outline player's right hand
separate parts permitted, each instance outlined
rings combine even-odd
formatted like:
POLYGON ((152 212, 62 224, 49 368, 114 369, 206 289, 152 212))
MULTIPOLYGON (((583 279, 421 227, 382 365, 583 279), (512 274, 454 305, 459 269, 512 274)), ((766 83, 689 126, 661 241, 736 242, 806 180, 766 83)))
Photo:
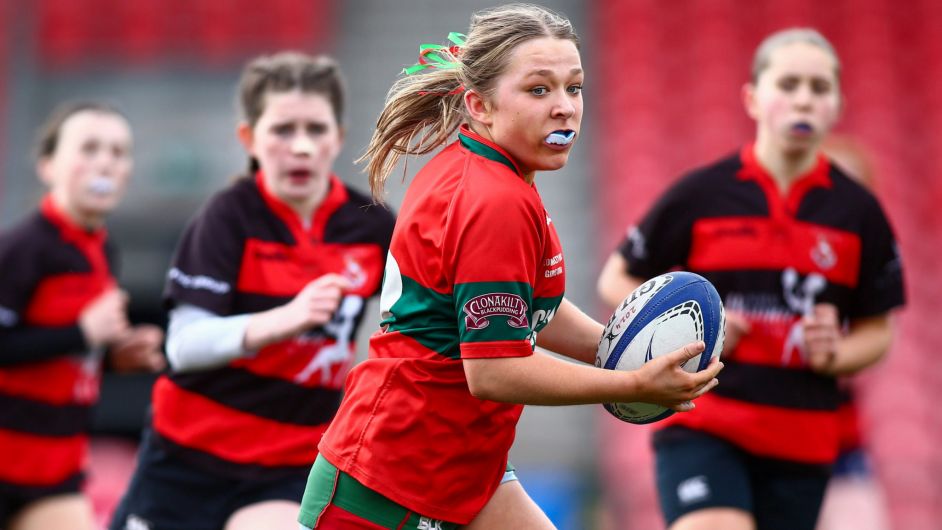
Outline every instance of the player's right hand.
POLYGON ((78 323, 88 345, 94 348, 106 345, 123 336, 129 330, 129 324, 126 314, 126 308, 128 300, 127 293, 117 288, 112 288, 88 303, 80 313, 78 323))
POLYGON ((351 288, 349 280, 339 274, 327 274, 309 282, 285 307, 286 324, 293 328, 294 333, 302 332, 307 329, 324 325, 331 320, 340 303, 344 290, 351 288))
POLYGON ((717 376, 724 364, 714 357, 706 368, 696 373, 688 373, 681 366, 703 352, 706 345, 701 341, 692 343, 670 353, 654 358, 640 368, 641 379, 644 383, 644 395, 639 401, 657 404, 681 412, 692 410, 695 407, 692 400, 706 393, 718 384, 717 376))

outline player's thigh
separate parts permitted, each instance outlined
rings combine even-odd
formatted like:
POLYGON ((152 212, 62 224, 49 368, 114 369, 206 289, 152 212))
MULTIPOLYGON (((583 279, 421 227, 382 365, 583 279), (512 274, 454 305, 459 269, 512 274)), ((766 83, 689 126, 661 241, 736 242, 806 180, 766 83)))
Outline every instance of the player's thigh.
POLYGON ((555 530, 554 525, 535 502, 531 499, 518 480, 511 480, 500 485, 486 505, 473 521, 462 528, 469 530, 517 529, 524 530, 555 530))
POLYGON ((687 513, 679 518, 670 525, 669 530, 757 530, 752 514, 738 508, 706 508, 687 513))
POLYGON ((94 518, 90 502, 83 495, 75 493, 46 497, 29 504, 11 519, 8 530, 43 530, 58 529, 81 530, 95 530, 94 518))
POLYGON ((296 502, 281 500, 270 500, 246 506, 236 511, 226 523, 225 530, 279 530, 296 528, 300 504, 296 502))

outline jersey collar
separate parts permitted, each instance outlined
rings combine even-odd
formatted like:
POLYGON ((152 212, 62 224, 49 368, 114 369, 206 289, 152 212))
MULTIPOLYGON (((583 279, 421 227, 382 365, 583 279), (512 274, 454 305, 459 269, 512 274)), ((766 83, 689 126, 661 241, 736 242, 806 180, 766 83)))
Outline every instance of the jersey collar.
POLYGON ((103 226, 90 230, 76 223, 63 212, 53 199, 51 194, 46 194, 43 198, 40 205, 40 212, 47 219, 58 229, 63 239, 84 248, 89 245, 101 245, 104 241, 107 235, 107 231, 103 226))
POLYGON ((517 165, 509 154, 494 143, 489 141, 471 130, 467 124, 462 124, 459 130, 458 140, 462 146, 477 155, 502 164, 506 166, 519 176, 523 177, 522 173, 517 165))
POLYGON ((266 185, 263 172, 259 170, 255 176, 256 185, 266 203, 279 218, 288 226, 291 231, 297 235, 306 233, 318 241, 322 240, 328 220, 333 213, 348 200, 348 194, 346 188, 338 177, 332 173, 329 178, 328 190, 324 198, 313 212, 309 227, 305 229, 297 213, 287 204, 270 192, 266 185))
POLYGON ((90 230, 76 223, 62 211, 52 198, 51 194, 46 194, 40 204, 40 213, 45 218, 57 229, 63 241, 73 245, 85 256, 91 266, 94 273, 101 275, 108 275, 110 269, 104 250, 104 243, 107 237, 107 231, 103 226, 90 230))
POLYGON ((755 144, 751 143, 744 146, 740 153, 742 168, 737 175, 740 180, 755 180, 765 192, 771 210, 775 213, 794 215, 805 195, 814 187, 831 188, 832 184, 830 176, 830 164, 826 156, 819 153, 816 164, 807 172, 796 179, 783 197, 774 179, 758 161, 755 155, 755 144))

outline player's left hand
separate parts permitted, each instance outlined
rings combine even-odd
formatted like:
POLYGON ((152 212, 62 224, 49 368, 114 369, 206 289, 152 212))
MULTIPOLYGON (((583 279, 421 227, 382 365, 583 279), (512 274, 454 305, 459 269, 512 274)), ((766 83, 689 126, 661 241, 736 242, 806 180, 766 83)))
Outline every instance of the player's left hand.
POLYGON ((811 314, 804 317, 802 321, 805 350, 808 356, 807 360, 811 369, 817 373, 828 374, 832 373, 837 355, 838 343, 841 336, 838 312, 836 305, 823 303, 815 305, 811 314))
POLYGON ((161 347, 164 338, 164 334, 161 328, 154 325, 147 324, 134 326, 119 339, 114 342, 109 349, 110 364, 117 372, 150 371, 154 372, 162 370, 166 367, 166 359, 161 347))

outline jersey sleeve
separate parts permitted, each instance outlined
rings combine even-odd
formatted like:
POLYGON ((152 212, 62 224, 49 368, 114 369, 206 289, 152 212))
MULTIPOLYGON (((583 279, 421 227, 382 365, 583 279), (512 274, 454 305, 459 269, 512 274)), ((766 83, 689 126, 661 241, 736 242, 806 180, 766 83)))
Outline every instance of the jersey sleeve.
POLYGON ((35 362, 70 354, 87 348, 84 337, 78 324, 52 327, 25 325, 23 315, 43 274, 43 255, 41 247, 19 232, 11 232, 0 236, 0 284, 0 365, 13 365, 26 362, 35 362))
POLYGON ((222 194, 214 197, 186 228, 174 256, 167 278, 164 294, 165 307, 172 308, 180 304, 193 305, 222 316, 230 315, 239 274, 244 243, 244 236, 231 196, 222 194))
POLYGON ((0 278, 4 278, 0 283, 0 327, 8 328, 16 325, 21 321, 23 312, 41 277, 42 264, 38 249, 34 245, 26 244, 21 244, 15 233, 8 233, 0 236, 0 278))
POLYGON ((545 233, 546 216, 537 205, 510 189, 491 194, 465 197, 467 205, 458 204, 463 210, 446 232, 455 234, 454 244, 445 249, 453 256, 455 310, 458 323, 461 358, 485 358, 529 356, 533 353, 530 337, 533 312, 533 288, 545 233))
POLYGON ((685 263, 689 255, 691 239, 693 216, 692 212, 696 199, 691 192, 691 186, 686 182, 682 181, 669 189, 657 200, 638 225, 629 227, 628 232, 620 244, 617 251, 623 256, 628 264, 628 272, 633 275, 645 278, 656 276, 685 263))
POLYGON ((862 234, 861 262, 860 275, 850 318, 872 316, 886 312, 905 303, 903 272, 898 246, 889 222, 882 208, 874 197, 864 217, 864 230, 862 234))

